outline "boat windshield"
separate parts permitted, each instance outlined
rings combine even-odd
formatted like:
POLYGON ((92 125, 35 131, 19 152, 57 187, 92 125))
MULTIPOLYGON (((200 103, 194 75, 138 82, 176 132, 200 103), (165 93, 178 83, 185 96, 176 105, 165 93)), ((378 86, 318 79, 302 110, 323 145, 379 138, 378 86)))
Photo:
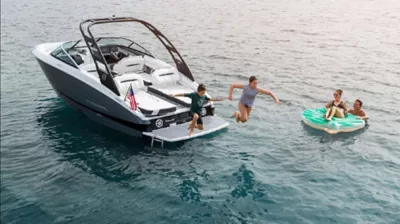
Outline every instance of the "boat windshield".
POLYGON ((73 46, 76 47, 75 45, 79 42, 81 41, 68 41, 70 42, 66 42, 62 44, 53 51, 52 52, 51 54, 54 56, 58 55, 59 54, 65 52, 66 54, 66 51, 70 50, 73 46))
POLYGON ((67 53, 72 47, 77 45, 80 41, 70 41, 64 43, 51 52, 51 55, 60 60, 76 68, 78 67, 77 63, 72 59, 70 54, 68 53, 67 53))
MULTIPOLYGON (((64 62, 72 66, 77 68, 80 63, 80 59, 78 63, 74 57, 74 55, 70 53, 76 50, 79 52, 79 48, 86 48, 87 46, 83 40, 79 40, 73 41, 66 42, 61 45, 51 52, 51 55, 64 62)), ((97 44, 101 47, 101 46, 112 45, 117 45, 123 47, 129 48, 137 52, 153 57, 153 55, 143 47, 131 40, 123 37, 101 37, 96 40, 97 44)))
POLYGON ((97 43, 99 46, 106 45, 118 45, 127 47, 131 45, 134 42, 128 39, 122 38, 106 38, 104 37, 102 38, 97 39, 97 43))
POLYGON ((151 56, 153 55, 147 50, 143 47, 135 42, 129 39, 122 37, 100 37, 102 38, 98 38, 96 41, 99 46, 110 45, 117 45, 122 46, 133 49, 134 50, 148 55, 151 56))

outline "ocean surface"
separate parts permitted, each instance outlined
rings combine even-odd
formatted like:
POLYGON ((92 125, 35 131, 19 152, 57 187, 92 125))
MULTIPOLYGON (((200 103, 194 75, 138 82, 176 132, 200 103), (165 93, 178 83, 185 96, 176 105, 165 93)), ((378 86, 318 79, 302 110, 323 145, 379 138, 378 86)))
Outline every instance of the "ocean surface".
MULTIPOLYGON (((332 223, 393 224, 400 222, 400 0, 264 0, 144 1, 112 0, 62 1, 40 0, 1 0, 1 223, 283 223, 332 223), (211 95, 227 97, 229 83, 245 83, 250 75, 258 76, 260 86, 274 92, 282 102, 277 106, 269 96, 259 96, 249 121, 245 124, 237 124, 230 118, 241 92, 235 90, 234 101, 217 102, 217 114, 230 122, 229 129, 208 136, 177 144, 167 144, 165 148, 149 148, 149 142, 122 134, 94 122, 69 107, 55 94, 31 52, 36 44, 80 39, 79 23, 84 19, 111 15, 136 17, 147 21, 160 29, 179 50, 197 80, 206 84, 211 95), (356 98, 362 98, 370 121, 366 128, 352 133, 332 135, 312 129, 302 123, 301 116, 304 109, 323 107, 338 87, 344 91, 343 99, 351 105, 356 98)), ((143 29, 117 27, 98 31, 119 36, 129 36, 150 47, 154 38, 143 29)), ((160 45, 148 48, 162 59, 165 55, 160 45)))

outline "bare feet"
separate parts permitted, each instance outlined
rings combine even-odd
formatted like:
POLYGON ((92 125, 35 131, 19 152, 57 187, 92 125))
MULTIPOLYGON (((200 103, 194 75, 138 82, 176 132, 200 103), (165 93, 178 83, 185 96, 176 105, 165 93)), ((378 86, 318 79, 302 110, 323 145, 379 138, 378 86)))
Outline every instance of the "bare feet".
POLYGON ((236 122, 238 122, 239 124, 240 118, 240 112, 235 111, 233 115, 231 116, 236 118, 236 122))
MULTIPOLYGON (((196 124, 194 128, 195 128, 199 129, 198 125, 196 124)), ((190 124, 188 128, 186 129, 189 130, 190 130, 191 126, 190 128, 190 124)))
POLYGON ((191 136, 193 132, 193 130, 192 128, 189 132, 188 136, 191 136))
POLYGON ((231 117, 232 118, 237 117, 237 112, 235 110, 233 114, 231 117))

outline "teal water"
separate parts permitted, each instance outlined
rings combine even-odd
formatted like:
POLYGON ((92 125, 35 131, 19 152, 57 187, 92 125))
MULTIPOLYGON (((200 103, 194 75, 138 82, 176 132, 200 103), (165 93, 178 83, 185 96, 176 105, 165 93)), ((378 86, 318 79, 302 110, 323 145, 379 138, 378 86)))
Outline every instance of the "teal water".
MULTIPOLYGON (((30 1, 2 0, 1 8, 1 223, 358 223, 400 223, 400 56, 400 2, 392 0, 314 1, 306 0, 232 1, 228 0, 214 1, 113 1, 99 0, 56 2, 48 0, 30 1), (79 21, 90 17, 135 16, 150 22, 162 31, 181 52, 198 81, 206 83, 212 96, 226 96, 230 82, 245 82, 248 76, 257 75, 261 86, 272 90, 281 99, 281 105, 275 105, 269 97, 259 96, 248 124, 236 124, 229 118, 237 101, 218 103, 217 114, 231 122, 229 129, 209 136, 177 144, 167 145, 165 149, 148 149, 148 142, 121 134, 93 122, 70 108, 57 97, 31 53, 34 46, 40 43, 80 39, 79 21), (303 109, 323 106, 337 87, 344 90, 344 99, 350 102, 359 97, 364 101, 366 110, 371 119, 367 127, 354 133, 331 135, 309 128, 300 121, 303 109)), ((128 32, 145 43, 149 36, 139 31, 120 29, 115 34, 122 35, 128 32)), ((151 52, 161 49, 155 46, 151 52)), ((236 101, 240 93, 236 91, 236 101)))

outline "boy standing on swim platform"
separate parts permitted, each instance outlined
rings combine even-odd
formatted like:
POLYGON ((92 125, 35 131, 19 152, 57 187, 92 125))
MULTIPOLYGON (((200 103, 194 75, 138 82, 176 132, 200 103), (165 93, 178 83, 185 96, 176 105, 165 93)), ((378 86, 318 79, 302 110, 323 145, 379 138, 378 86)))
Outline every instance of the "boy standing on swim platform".
POLYGON ((206 101, 222 101, 225 99, 216 99, 210 98, 205 95, 206 91, 206 88, 204 84, 200 84, 197 89, 197 92, 189 93, 174 94, 170 94, 172 97, 179 96, 191 98, 190 113, 192 117, 192 119, 191 123, 188 128, 189 132, 189 136, 191 136, 195 128, 202 130, 204 129, 203 124, 203 122, 201 116, 201 112, 203 105, 206 101))

